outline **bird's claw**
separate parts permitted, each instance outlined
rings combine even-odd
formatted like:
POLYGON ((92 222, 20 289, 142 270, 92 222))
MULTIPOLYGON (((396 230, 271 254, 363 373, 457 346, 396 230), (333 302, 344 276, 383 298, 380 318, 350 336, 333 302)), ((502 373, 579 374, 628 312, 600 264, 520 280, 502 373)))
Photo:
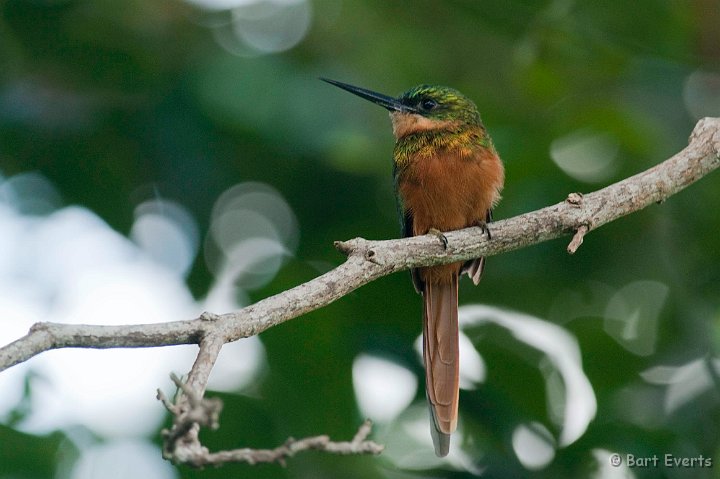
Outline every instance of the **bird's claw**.
POLYGON ((447 238, 444 234, 444 233, 439 230, 435 228, 430 228, 427 234, 431 234, 437 237, 441 242, 445 251, 448 247, 448 242, 447 238))
POLYGON ((483 221, 482 221, 477 224, 477 225, 481 230, 481 234, 487 235, 486 236, 488 240, 492 239, 492 236, 487 222, 483 221))

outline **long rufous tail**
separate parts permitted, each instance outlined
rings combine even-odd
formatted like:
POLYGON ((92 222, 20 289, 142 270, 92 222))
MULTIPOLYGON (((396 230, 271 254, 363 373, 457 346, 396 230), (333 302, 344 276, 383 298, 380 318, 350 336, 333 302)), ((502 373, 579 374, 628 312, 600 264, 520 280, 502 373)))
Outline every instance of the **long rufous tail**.
POLYGON ((426 391, 431 417, 431 431, 436 455, 442 457, 448 455, 451 435, 457 427, 459 392, 459 355, 458 332, 458 273, 456 272, 448 283, 425 283, 423 292, 424 306, 424 331, 423 352, 426 374, 426 391))

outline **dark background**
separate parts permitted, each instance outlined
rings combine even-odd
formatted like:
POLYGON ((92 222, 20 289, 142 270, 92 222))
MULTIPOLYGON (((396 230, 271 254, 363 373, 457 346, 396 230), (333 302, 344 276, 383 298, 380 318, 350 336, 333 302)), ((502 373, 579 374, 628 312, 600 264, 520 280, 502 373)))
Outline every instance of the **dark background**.
MULTIPOLYGON (((507 182, 495 218, 506 218, 563 200, 570 191, 589 192, 655 165, 684 147, 698 117, 720 114, 720 4, 716 1, 571 1, 447 2, 321 1, 267 4, 289 9, 288 18, 308 18, 308 30, 281 51, 261 51, 231 30, 248 28, 228 10, 211 11, 179 1, 7 1, 0 2, 0 173, 6 178, 37 171, 56 187, 64 205, 83 205, 123 235, 129 234, 137 205, 157 195, 186 207, 206 239, 214 202, 225 189, 247 180, 269 184, 287 201, 298 220, 298 245, 274 277, 260 288, 244 290, 252 302, 296 285, 343 261, 331 241, 359 236, 376 239, 398 237, 391 180, 392 137, 386 112, 317 80, 323 75, 393 95, 419 83, 447 84, 459 89, 476 102, 506 166, 507 182), (609 163, 595 173, 570 174, 553 161, 555 151, 570 143, 576 156, 609 163)), ((558 428, 549 417, 541 354, 496 327, 471 336, 488 369, 488 378, 475 390, 461 392, 462 442, 475 466, 489 477, 588 477, 600 471, 599 451, 649 455, 704 456, 720 462, 720 394, 716 357, 720 316, 719 177, 712 175, 666 201, 592 232, 574 257, 564 252, 569 237, 489 259, 481 287, 461 284, 461 304, 481 303, 517 311, 560 325, 578 339, 584 371, 597 396, 598 414, 577 442, 557 449, 553 460, 538 471, 525 470, 513 451, 512 432, 518 423, 532 421, 545 425, 557 441, 558 428), (628 314, 640 312, 639 335, 657 335, 648 350, 638 351, 608 333, 608 304, 615 293, 639 280, 630 303, 648 283, 659 294, 629 305, 628 314), (697 365, 669 381, 688 395, 677 408, 665 408, 670 386, 648 382, 640 373, 656 366, 679 367, 697 365)), ((204 436, 209 448, 273 447, 288 438, 326 433, 337 439, 350 438, 362 420, 352 388, 352 363, 361 352, 394 358, 424 380, 412 343, 420 331, 421 303, 405 273, 375 281, 330 306, 262 333, 269 371, 247 390, 219 394, 226 403, 219 431, 204 436)), ((200 472, 179 467, 179 477, 466 477, 471 471, 435 462, 434 471, 402 467, 385 457, 338 457, 309 453, 291 459, 287 467, 234 465, 200 472)), ((18 448, 0 460, 1 478, 55 477, 67 431, 37 437, 20 431, 0 425, 0 449, 18 448)), ((201 247, 186 277, 195 298, 205 297, 214 276, 201 247)), ((639 477, 687 477, 686 469, 632 470, 639 477)), ((285 36, 293 26, 270 26, 268 35, 285 36)), ((693 477, 717 477, 714 468, 691 471, 693 477)), ((415 403, 422 404, 425 395, 419 387, 415 403)))

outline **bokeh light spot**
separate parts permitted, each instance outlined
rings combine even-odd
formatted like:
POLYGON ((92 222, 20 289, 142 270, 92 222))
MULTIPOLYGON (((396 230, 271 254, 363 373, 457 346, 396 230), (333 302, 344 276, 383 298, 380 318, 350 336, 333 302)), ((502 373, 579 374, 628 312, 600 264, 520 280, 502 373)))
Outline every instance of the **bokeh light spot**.
POLYGON ((352 372, 354 388, 359 407, 363 415, 378 421, 389 421, 393 419, 413 401, 417 388, 417 377, 406 368, 390 360, 366 354, 361 354, 354 359, 352 372))
POLYGON ((247 182, 233 186, 220 195, 213 208, 209 234, 205 242, 204 250, 206 263, 216 277, 207 297, 206 306, 212 310, 236 309, 243 290, 256 289, 265 285, 277 274, 285 258, 293 253, 297 245, 299 234, 299 227, 292 209, 277 191, 265 183, 247 182))
POLYGON ((55 188, 45 177, 38 173, 34 172, 27 172, 18 174, 4 180, 0 176, 0 202, 4 202, 10 205, 18 212, 24 214, 39 215, 48 214, 60 207, 62 202, 60 195, 55 188))
POLYGON ((665 393, 664 408, 666 414, 671 414, 681 407, 686 405, 704 393, 717 388, 717 376, 720 369, 720 360, 713 358, 702 357, 678 366, 657 366, 642 372, 641 377, 648 383, 667 386, 665 393))
POLYGON ((170 463, 162 459, 160 448, 146 441, 129 439, 97 444, 81 451, 81 455, 73 467, 69 479, 94 479, 98 478, 109 479, 143 478, 164 479, 174 479, 178 477, 178 472, 170 463))
POLYGON ((515 428, 512 435, 512 442, 514 451, 520 462, 526 469, 533 470, 539 470, 544 468, 552 461, 555 456, 555 449, 554 440, 550 432, 542 424, 535 422, 528 424, 522 424, 515 428))
POLYGON ((188 273, 197 253, 199 242, 199 233, 197 225, 190 213, 179 204, 170 201, 157 199, 144 202, 135 208, 135 221, 130 232, 130 238, 153 259, 183 277, 188 273))
POLYGON ((310 3, 305 0, 266 0, 240 6, 232 10, 233 28, 236 35, 247 45, 259 52, 268 53, 274 53, 288 50, 300 42, 306 35, 311 23, 312 15, 310 3))
MULTIPOLYGON (((546 367, 551 367, 556 370, 562 381, 552 381, 546 384, 547 388, 560 387, 564 398, 564 412, 561 425, 562 429, 558 442, 562 446, 566 446, 574 442, 583 435, 597 411, 597 401, 590 381, 583 371, 580 351, 576 339, 568 332, 559 326, 532 316, 512 311, 484 305, 465 305, 459 308, 460 327, 463 329, 491 323, 506 329, 518 340, 544 353, 548 363, 546 367)), ((560 394, 559 390, 551 394, 560 394)))
POLYGON ((683 90, 683 98, 686 108, 693 119, 698 120, 704 117, 720 117, 720 73, 697 70, 689 75, 685 82, 683 90))
POLYGON ((608 134, 584 130, 580 130, 563 137, 554 140, 550 147, 550 156, 557 166, 570 177, 584 182, 595 183, 606 181, 611 178, 617 169, 616 160, 619 148, 618 140, 608 134))
POLYGON ((665 284, 654 281, 635 281, 622 288, 613 295, 606 307, 604 325, 605 331, 627 350, 638 355, 646 356, 655 352, 659 316, 668 294, 669 288, 665 284))
POLYGON ((187 0, 192 3, 212 13, 210 20, 203 22, 212 29, 213 36, 218 44, 228 52, 236 56, 250 57, 281 52, 291 49, 303 40, 310 28, 312 21, 312 4, 307 0, 187 0), (229 15, 228 20, 218 21, 218 15, 229 15))
POLYGON ((224 345, 217 359, 208 383, 208 389, 226 392, 235 392, 251 383, 261 371, 265 364, 265 348, 257 335, 230 343, 224 345))

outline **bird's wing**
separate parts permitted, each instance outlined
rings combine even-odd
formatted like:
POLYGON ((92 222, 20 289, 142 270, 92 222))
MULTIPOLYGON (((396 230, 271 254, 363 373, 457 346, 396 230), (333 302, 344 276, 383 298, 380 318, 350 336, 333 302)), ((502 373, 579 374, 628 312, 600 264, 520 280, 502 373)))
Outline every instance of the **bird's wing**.
MULTIPOLYGON (((396 204, 401 226, 401 233, 403 237, 409 237, 414 236, 414 228, 412 212, 406 208, 399 193, 399 171, 397 166, 394 162, 393 173, 395 194, 397 203, 396 204)), ((421 278, 418 269, 411 269, 411 276, 414 287, 417 293, 422 294, 424 287, 424 283, 421 278)))
MULTIPOLYGON (((407 210, 401 215, 402 231, 403 237, 409 237, 414 236, 413 231, 413 218, 411 213, 407 210)), ((424 283, 419 274, 419 269, 415 268, 410 270, 411 276, 414 287, 417 293, 422 293, 424 288, 424 283)))

